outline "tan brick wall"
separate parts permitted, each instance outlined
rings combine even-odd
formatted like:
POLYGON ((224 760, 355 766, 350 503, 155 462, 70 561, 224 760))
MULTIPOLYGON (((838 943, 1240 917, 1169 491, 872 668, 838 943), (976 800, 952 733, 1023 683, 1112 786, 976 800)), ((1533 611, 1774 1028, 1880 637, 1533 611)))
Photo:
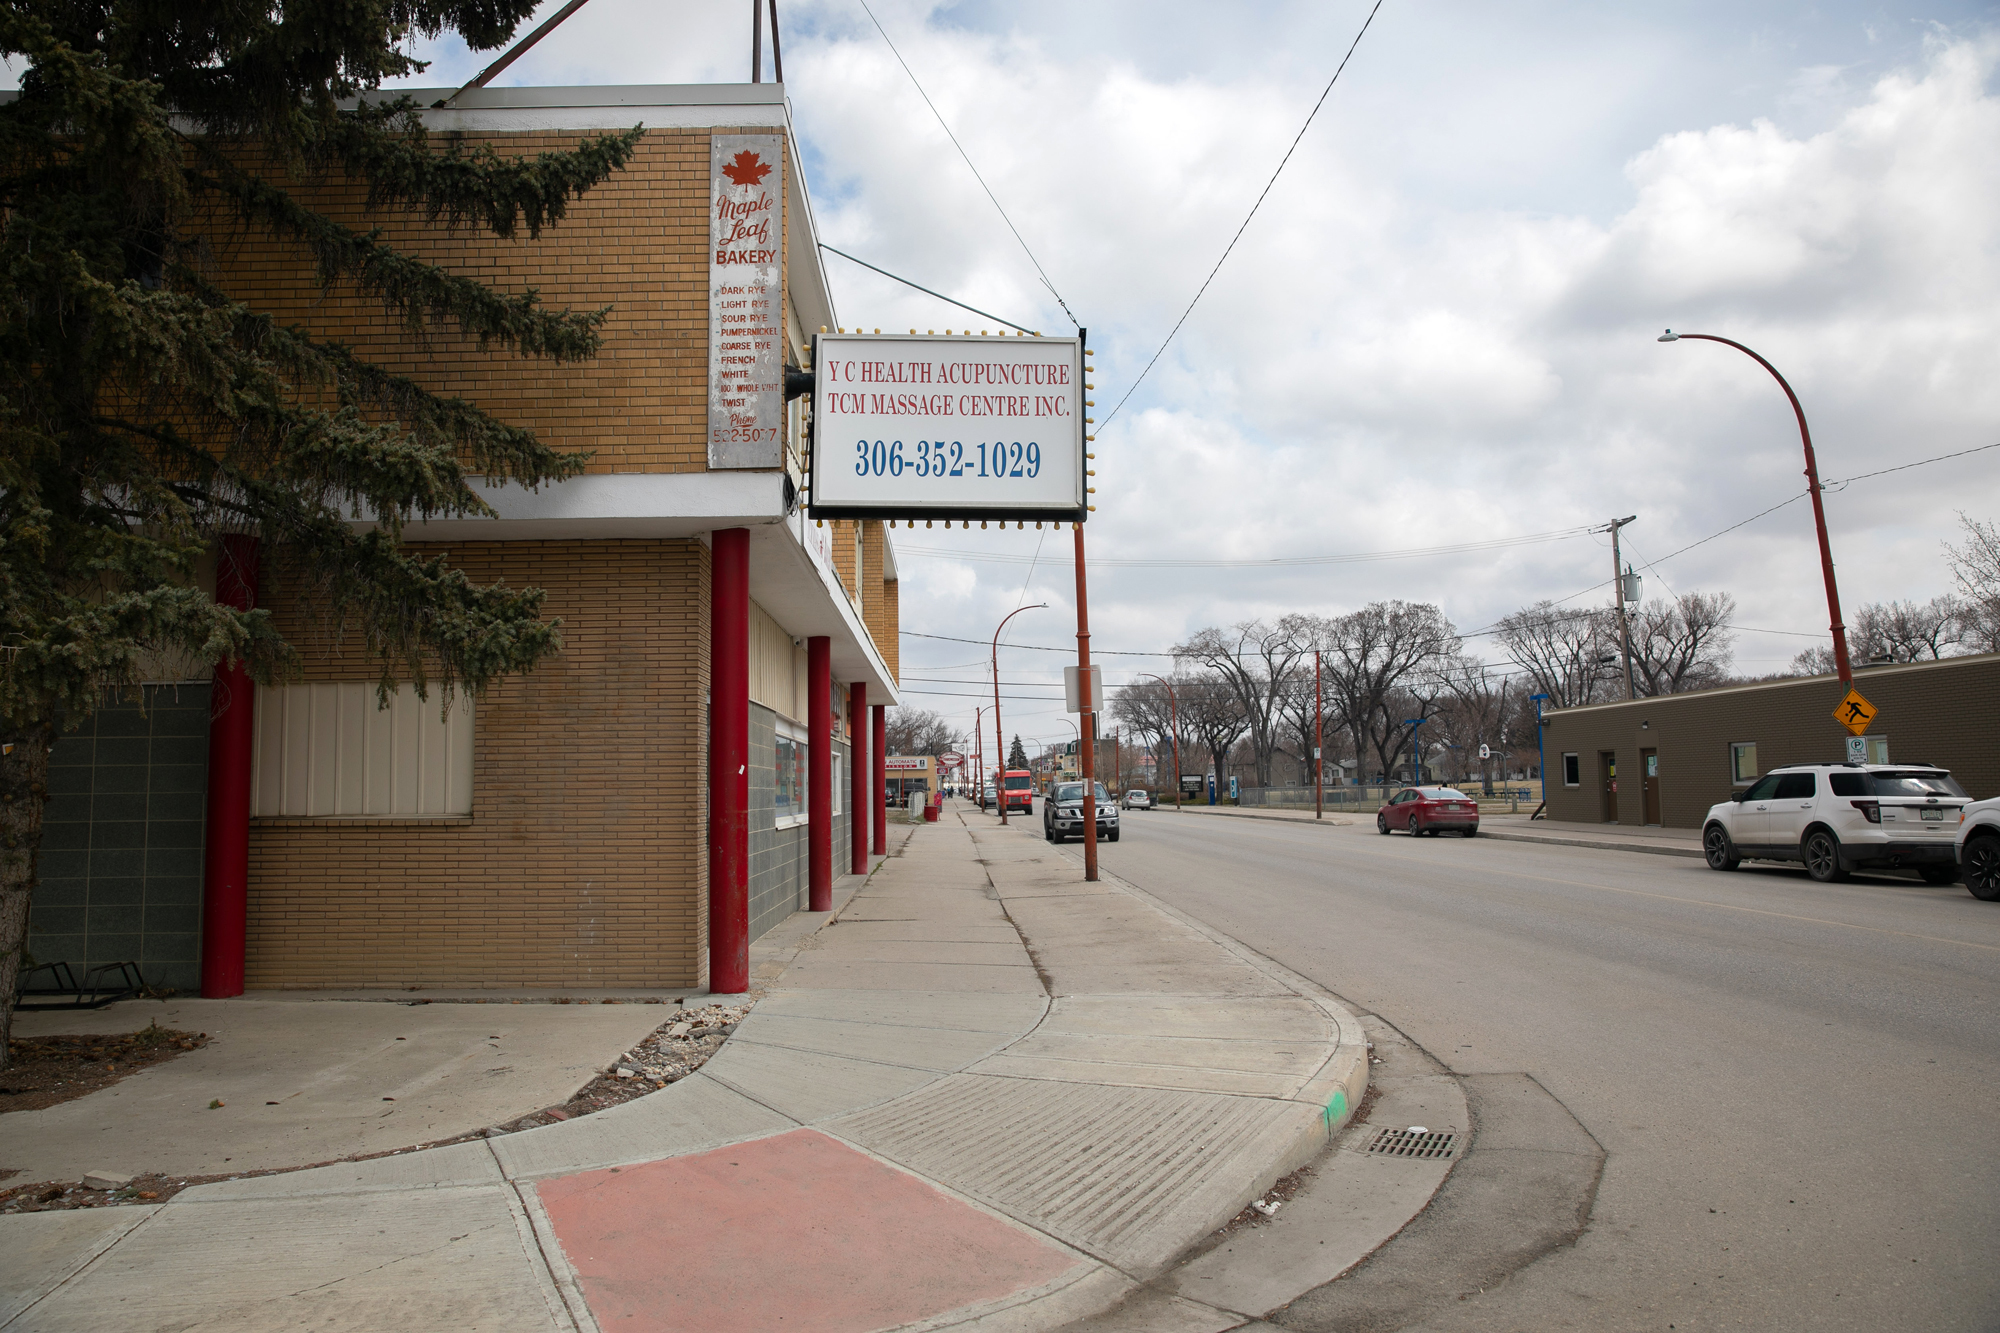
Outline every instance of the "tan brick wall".
MULTIPOLYGON (((260 820, 252 826, 248 982, 252 988, 435 985, 478 987, 685 986, 705 981, 707 960, 706 697, 709 663, 709 552, 696 541, 553 542, 454 545, 452 562, 475 580, 543 587, 545 614, 563 619, 564 649, 531 674, 504 680, 477 703, 473 815, 464 821, 260 820)), ((352 653, 332 652, 278 586, 266 591, 289 637, 311 649, 304 674, 309 681, 372 678, 352 653)))
POLYGON ((869 628, 891 677, 900 683, 899 647, 900 643, 899 628, 900 620, 899 581, 887 581, 882 585, 883 607, 880 627, 872 623, 869 628))
MULTIPOLYGON (((533 430, 551 447, 596 450, 591 472, 673 472, 706 470, 709 138, 736 129, 648 129, 628 167, 570 205, 566 218, 534 239, 503 240, 470 225, 451 231, 406 213, 365 211, 365 186, 338 179, 323 185, 287 182, 300 198, 356 230, 380 226, 386 244, 511 295, 535 287, 547 309, 611 307, 597 358, 567 367, 478 347, 446 319, 426 341, 415 338, 374 298, 343 284, 323 292, 305 248, 219 223, 210 231, 219 281, 226 290, 323 339, 346 340, 364 356, 437 392, 465 397, 508 422, 533 430)), ((573 148, 584 134, 554 131, 466 136, 508 158, 573 148)), ((788 238, 796 233, 797 200, 786 198, 788 238)))

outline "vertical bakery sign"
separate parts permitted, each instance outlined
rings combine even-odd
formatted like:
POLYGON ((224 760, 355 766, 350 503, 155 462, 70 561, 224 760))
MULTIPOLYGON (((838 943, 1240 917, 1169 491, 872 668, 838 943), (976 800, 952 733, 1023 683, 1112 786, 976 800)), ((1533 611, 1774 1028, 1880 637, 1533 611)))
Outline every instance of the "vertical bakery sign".
POLYGON ((781 465, 784 414, 782 281, 783 211, 782 137, 775 135, 714 135, 711 140, 711 203, 708 453, 711 468, 774 468, 781 465))

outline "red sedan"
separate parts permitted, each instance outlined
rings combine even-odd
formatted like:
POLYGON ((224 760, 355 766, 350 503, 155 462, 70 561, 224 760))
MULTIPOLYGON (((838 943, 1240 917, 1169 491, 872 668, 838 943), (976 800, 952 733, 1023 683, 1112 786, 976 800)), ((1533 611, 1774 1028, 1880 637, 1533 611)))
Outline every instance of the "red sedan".
POLYGON ((1405 829, 1413 835, 1433 835, 1449 829, 1469 838, 1477 834, 1479 813, 1478 803, 1458 790, 1446 787, 1426 786, 1400 790, 1379 810, 1377 822, 1379 832, 1386 835, 1393 829, 1405 829))

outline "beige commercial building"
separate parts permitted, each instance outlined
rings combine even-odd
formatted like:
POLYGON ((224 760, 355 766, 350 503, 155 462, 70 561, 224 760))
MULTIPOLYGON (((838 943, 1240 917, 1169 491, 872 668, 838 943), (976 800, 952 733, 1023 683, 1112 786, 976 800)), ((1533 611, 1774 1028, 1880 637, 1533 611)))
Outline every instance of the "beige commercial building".
MULTIPOLYGON (((559 225, 511 239, 365 210, 365 185, 333 179, 313 202, 404 251, 512 294, 533 287, 546 307, 608 310, 598 357, 570 366, 485 351, 450 333, 419 342, 366 293, 319 287, 306 249, 233 233, 216 246, 219 283, 276 315, 440 393, 462 396, 559 448, 593 451, 585 475, 529 493, 513 486, 487 492, 497 518, 413 524, 406 538, 472 578, 546 589, 545 614, 563 621, 560 654, 450 711, 406 693, 387 714, 375 709, 372 665, 317 621, 269 550, 256 563, 256 595, 304 650, 303 679, 256 691, 254 738, 245 756, 203 752, 194 734, 159 739, 175 757, 169 803, 108 800, 155 751, 134 702, 57 747, 64 791, 49 814, 56 860, 34 907, 31 949, 41 962, 151 961, 153 982, 188 987, 211 960, 215 887, 193 894, 204 810, 198 796, 225 765, 249 764, 247 913, 240 965, 248 987, 686 987, 708 982, 718 916, 732 950, 807 902, 816 821, 837 869, 853 863, 857 793, 879 787, 854 771, 854 748, 896 696, 898 589, 894 555, 880 522, 811 522, 801 510, 807 399, 783 396, 775 367, 804 365, 813 331, 836 323, 782 86, 768 85, 474 90, 425 115, 431 129, 516 158, 572 147, 587 135, 644 124, 633 162, 572 205, 559 225), (764 251, 717 251, 716 201, 750 190, 776 222, 764 251), (719 831, 710 739, 720 724, 745 750, 747 795, 724 793, 737 832, 719 831), (148 910, 149 823, 180 840, 148 910), (831 698, 825 734, 812 734, 813 662, 820 660, 831 698), (725 258, 761 272, 760 301, 736 300, 725 258), (829 757, 830 791, 807 791, 816 746, 829 757), (762 305, 744 328, 731 308, 762 305), (715 883, 718 855, 738 882, 715 883), (148 813, 173 808, 173 829, 148 813)), ((206 673, 171 697, 208 705, 206 673)), ((415 92, 425 106, 450 90, 415 92)))

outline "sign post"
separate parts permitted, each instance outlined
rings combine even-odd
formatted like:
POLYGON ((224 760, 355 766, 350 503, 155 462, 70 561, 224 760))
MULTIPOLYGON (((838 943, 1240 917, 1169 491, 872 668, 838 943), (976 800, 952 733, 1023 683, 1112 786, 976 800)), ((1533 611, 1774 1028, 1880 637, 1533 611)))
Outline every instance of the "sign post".
MULTIPOLYGON (((827 333, 824 329, 813 339, 811 446, 808 514, 815 519, 879 519, 892 523, 997 521, 1070 522, 1074 533, 1078 658, 1075 676, 1086 722, 1080 729, 1086 881, 1097 880, 1094 744, 1101 686, 1090 667, 1084 525, 1090 510, 1087 459, 1087 334, 1051 338, 827 333)), ((996 741, 1004 746, 998 718, 997 629, 994 642, 996 741)))

